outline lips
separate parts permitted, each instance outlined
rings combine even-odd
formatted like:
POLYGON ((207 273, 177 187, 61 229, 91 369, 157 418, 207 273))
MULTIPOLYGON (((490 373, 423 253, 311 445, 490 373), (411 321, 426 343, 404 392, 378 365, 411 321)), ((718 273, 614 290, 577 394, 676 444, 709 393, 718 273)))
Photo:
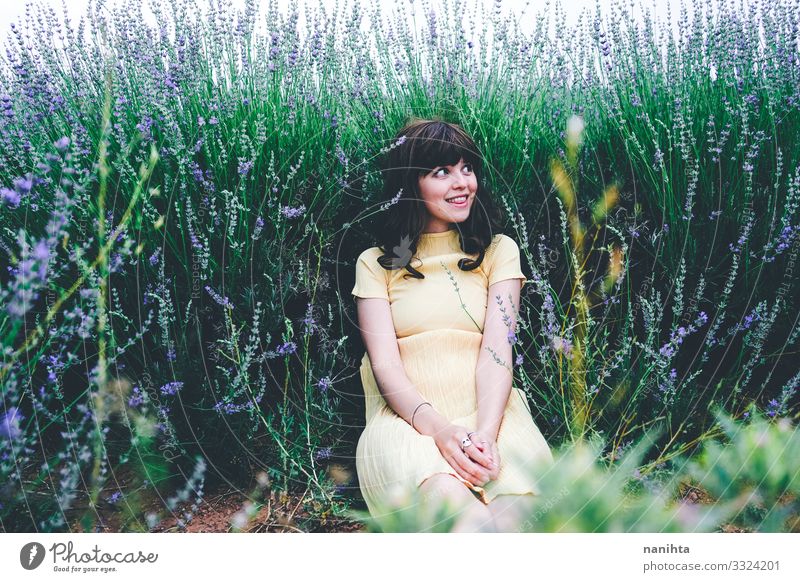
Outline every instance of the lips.
POLYGON ((446 199, 447 202, 453 205, 458 206, 462 206, 466 205, 468 199, 468 195, 462 195, 453 197, 446 199))

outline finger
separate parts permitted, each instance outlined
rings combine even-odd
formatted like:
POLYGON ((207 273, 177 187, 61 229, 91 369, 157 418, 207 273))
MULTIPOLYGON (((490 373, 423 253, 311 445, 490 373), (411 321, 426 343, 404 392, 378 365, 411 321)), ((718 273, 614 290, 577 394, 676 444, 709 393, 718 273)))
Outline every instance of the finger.
POLYGON ((490 452, 487 450, 481 450, 474 446, 470 446, 465 449, 467 456, 475 462, 481 465, 487 469, 491 469, 492 460, 490 452))
POLYGON ((472 431, 471 436, 472 445, 463 449, 469 458, 489 469, 491 466, 491 453, 487 448, 488 442, 481 433, 477 431, 472 431))
POLYGON ((481 485, 483 480, 482 476, 475 471, 478 466, 471 462, 462 451, 459 449, 444 458, 451 466, 463 479, 467 480, 476 485, 481 485))
POLYGON ((475 485, 483 485, 488 481, 489 475, 485 469, 470 459, 467 455, 462 453, 460 456, 456 456, 456 458, 463 470, 471 476, 470 479, 475 485))
POLYGON ((493 454, 493 460, 495 464, 493 466, 494 478, 496 479, 499 475, 501 462, 497 445, 494 442, 492 446, 493 454))

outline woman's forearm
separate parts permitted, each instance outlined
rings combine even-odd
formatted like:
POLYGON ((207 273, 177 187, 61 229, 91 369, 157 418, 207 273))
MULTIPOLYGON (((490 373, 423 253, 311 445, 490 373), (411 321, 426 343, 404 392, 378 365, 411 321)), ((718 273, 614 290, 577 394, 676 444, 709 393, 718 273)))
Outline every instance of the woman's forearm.
POLYGON ((402 364, 377 365, 373 363, 372 370, 380 392, 387 404, 401 417, 421 434, 429 436, 433 436, 450 423, 446 418, 433 409, 432 405, 419 406, 426 401, 408 378, 402 364))
MULTIPOLYGON (((496 439, 511 390, 512 382, 512 376, 506 366, 497 362, 491 352, 482 346, 476 369, 477 425, 477 429, 496 439)), ((510 365, 511 353, 510 346, 506 345, 507 349, 493 350, 496 356, 510 365), (501 354, 497 352, 509 352, 501 354)))

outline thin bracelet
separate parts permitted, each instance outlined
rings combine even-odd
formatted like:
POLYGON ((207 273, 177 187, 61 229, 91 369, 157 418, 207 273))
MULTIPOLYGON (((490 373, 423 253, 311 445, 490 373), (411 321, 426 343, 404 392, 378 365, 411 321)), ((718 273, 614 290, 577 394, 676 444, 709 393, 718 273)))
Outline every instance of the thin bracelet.
POLYGON ((424 405, 427 404, 431 406, 429 402, 423 402, 416 407, 412 415, 411 426, 416 430, 414 426, 414 418, 419 408, 424 405))

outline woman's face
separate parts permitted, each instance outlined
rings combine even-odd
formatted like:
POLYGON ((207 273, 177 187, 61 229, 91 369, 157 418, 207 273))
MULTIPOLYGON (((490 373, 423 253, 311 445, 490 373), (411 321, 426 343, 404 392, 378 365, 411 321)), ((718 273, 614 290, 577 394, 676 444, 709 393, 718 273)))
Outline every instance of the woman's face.
POLYGON ((455 166, 438 166, 427 174, 419 178, 419 191, 428 212, 428 222, 424 232, 442 232, 448 230, 451 223, 459 223, 464 221, 468 218, 477 190, 477 179, 470 164, 461 159, 455 166))

